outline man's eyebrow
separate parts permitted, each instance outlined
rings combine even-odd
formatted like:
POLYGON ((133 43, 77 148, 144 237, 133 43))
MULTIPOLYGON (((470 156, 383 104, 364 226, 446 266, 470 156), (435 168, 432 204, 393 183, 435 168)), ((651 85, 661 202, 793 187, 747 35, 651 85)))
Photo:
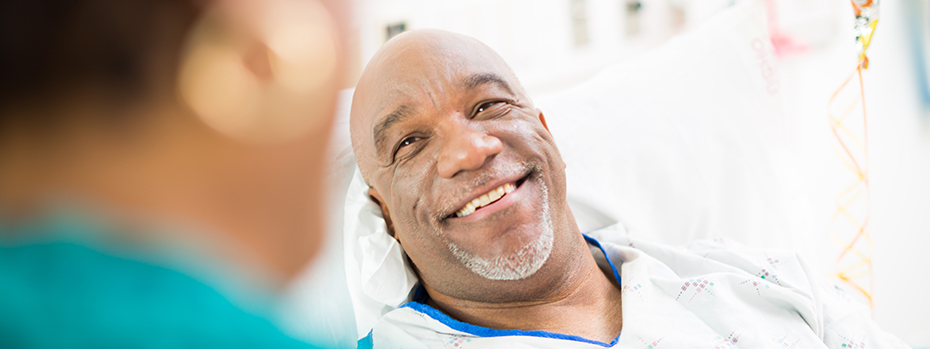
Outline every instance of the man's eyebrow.
POLYGON ((392 126, 398 123, 411 114, 411 108, 406 105, 402 105, 390 113, 374 127, 374 141, 376 150, 376 154, 380 152, 384 145, 383 144, 386 140, 386 133, 392 126))
POLYGON ((481 73, 472 75, 465 79, 464 86, 468 89, 474 89, 484 84, 492 83, 497 85, 505 90, 512 95, 513 92, 508 83, 501 77, 493 73, 481 73))

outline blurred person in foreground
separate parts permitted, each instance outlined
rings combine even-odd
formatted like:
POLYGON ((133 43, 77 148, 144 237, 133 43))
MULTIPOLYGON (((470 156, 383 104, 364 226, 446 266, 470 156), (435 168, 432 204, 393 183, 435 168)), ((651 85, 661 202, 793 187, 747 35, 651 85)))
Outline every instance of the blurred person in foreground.
POLYGON ((792 251, 754 249, 721 239, 694 243, 686 249, 662 245, 628 236, 620 224, 582 234, 567 203, 565 166, 541 111, 536 108, 511 69, 494 51, 472 38, 437 30, 418 30, 396 36, 377 52, 362 74, 353 99, 350 124, 355 155, 372 199, 380 205, 388 233, 399 242, 419 282, 411 301, 385 314, 358 347, 395 348, 510 348, 519 347, 552 348, 904 348, 908 347, 876 326, 865 307, 852 301, 838 289, 821 287, 820 281, 792 251))
POLYGON ((313 347, 283 334, 270 319, 276 292, 318 255, 322 240, 324 156, 338 84, 343 75, 341 25, 345 9, 341 2, 308 0, 207 1, 181 0, 135 0, 15 1, 0 1, 0 237, 0 347, 313 347))

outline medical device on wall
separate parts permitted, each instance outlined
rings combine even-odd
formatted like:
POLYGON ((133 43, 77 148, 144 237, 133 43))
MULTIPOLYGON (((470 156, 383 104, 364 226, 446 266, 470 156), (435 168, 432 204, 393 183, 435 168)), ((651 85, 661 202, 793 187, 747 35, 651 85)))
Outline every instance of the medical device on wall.
POLYGON ((837 141, 837 154, 853 175, 851 183, 843 189, 836 199, 836 209, 830 221, 831 237, 842 246, 842 250, 836 260, 836 276, 859 292, 868 300, 870 307, 874 306, 872 295, 874 282, 872 263, 872 243, 869 224, 871 210, 870 203, 868 139, 866 109, 862 72, 869 67, 869 61, 866 54, 878 22, 879 14, 879 0, 851 0, 855 16, 854 25, 858 50, 858 57, 856 67, 830 98, 828 108, 830 127, 837 141), (853 83, 858 80, 858 89, 853 83))

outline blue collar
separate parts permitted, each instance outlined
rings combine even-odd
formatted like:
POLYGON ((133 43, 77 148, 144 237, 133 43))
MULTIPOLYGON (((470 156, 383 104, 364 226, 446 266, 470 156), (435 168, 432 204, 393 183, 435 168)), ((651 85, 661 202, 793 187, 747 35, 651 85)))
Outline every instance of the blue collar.
MULTIPOLYGON (((412 301, 404 304, 399 308, 409 308, 426 315, 438 321, 455 330, 480 337, 526 336, 569 340, 598 345, 604 347, 611 347, 617 344, 620 334, 609 343, 591 340, 579 336, 562 334, 546 331, 499 330, 470 324, 453 319, 444 313, 426 304, 428 295, 422 285, 418 285, 412 301)), ((611 268, 619 285, 621 279, 618 270, 601 244, 596 240, 584 234, 585 240, 590 244, 599 248, 604 254, 611 268)))

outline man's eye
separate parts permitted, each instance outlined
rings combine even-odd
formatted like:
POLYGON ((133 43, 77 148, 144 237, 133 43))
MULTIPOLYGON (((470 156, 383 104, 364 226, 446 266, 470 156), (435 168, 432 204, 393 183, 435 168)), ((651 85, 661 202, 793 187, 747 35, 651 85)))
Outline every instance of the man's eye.
POLYGON ((476 113, 480 113, 490 108, 496 104, 501 103, 500 101, 494 101, 492 102, 488 102, 481 105, 480 105, 476 111, 476 113))
POLYGON ((407 137, 400 142, 398 146, 398 150, 416 142, 422 139, 419 137, 407 137))
POLYGON ((396 158, 400 151, 404 148, 408 146, 421 140, 422 140, 422 138, 413 136, 405 138, 397 145, 397 146, 392 156, 396 158))

